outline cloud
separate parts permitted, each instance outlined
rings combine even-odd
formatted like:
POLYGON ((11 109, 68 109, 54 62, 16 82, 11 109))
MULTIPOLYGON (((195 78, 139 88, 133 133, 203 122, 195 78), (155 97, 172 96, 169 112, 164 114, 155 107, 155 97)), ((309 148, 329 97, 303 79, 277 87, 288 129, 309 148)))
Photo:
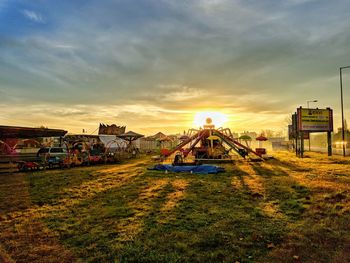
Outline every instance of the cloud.
MULTIPOLYGON (((190 87, 184 85, 170 84, 166 85, 161 83, 158 87, 157 97, 158 97, 157 101, 160 102, 162 101, 166 103, 172 102, 174 103, 189 102, 197 100, 204 99, 204 97, 209 94, 208 93, 207 91, 196 88, 190 87)), ((150 98, 149 95, 148 98, 150 98)))
MULTIPOLYGON (((63 128, 75 133, 80 133, 83 128, 91 133, 96 130, 100 122, 112 124, 126 125, 129 130, 135 130, 150 135, 158 131, 162 131, 168 133, 175 133, 180 132, 184 129, 192 128, 194 124, 194 116, 196 112, 188 110, 172 110, 154 105, 148 104, 138 104, 106 106, 96 105, 72 105, 69 107, 63 104, 39 104, 31 105, 21 104, 10 107, 4 104, 0 104, 0 109, 3 114, 0 117, 2 125, 38 126, 43 125, 52 128, 63 128)), ((222 112, 228 116, 228 126, 235 131, 243 131, 247 129, 255 130, 268 129, 282 129, 280 120, 284 120, 285 115, 275 115, 263 112, 258 115, 253 113, 243 113, 240 111, 230 110, 226 110, 222 112)))
POLYGON ((147 104, 138 104, 106 106, 96 105, 72 105, 68 108, 63 104, 43 104, 27 105, 23 104, 15 106, 9 107, 5 104, 0 104, 0 108, 3 113, 1 117, 3 124, 16 125, 20 122, 22 126, 33 126, 33 123, 38 123, 38 125, 45 125, 54 128, 63 128, 68 129, 72 132, 81 132, 81 127, 87 128, 90 132, 94 131, 100 122, 109 123, 116 123, 120 125, 127 125, 129 129, 137 129, 150 135, 154 131, 154 127, 160 127, 159 118, 162 119, 161 125, 169 127, 177 127, 176 129, 172 129, 171 132, 177 132, 179 128, 187 125, 186 122, 191 113, 184 111, 175 111, 147 104), (26 114, 31 111, 30 115, 26 114))
POLYGON ((288 0, 285 2, 289 5, 300 5, 309 3, 319 1, 317 0, 288 0))
POLYGON ((41 14, 31 10, 24 9, 23 11, 22 9, 22 14, 27 18, 32 21, 36 22, 37 23, 43 23, 45 22, 41 14))
MULTIPOLYGON (((0 45, 0 88, 19 111, 28 100, 34 105, 57 105, 62 109, 85 105, 82 109, 71 111, 56 110, 57 116, 74 116, 74 128, 91 122, 123 118, 139 127, 155 125, 156 119, 167 120, 166 125, 187 125, 194 111, 210 109, 231 114, 241 120, 234 125, 258 125, 252 121, 242 119, 262 116, 261 125, 280 119, 305 101, 311 99, 323 100, 329 106, 337 106, 338 98, 327 93, 330 87, 338 87, 337 72, 338 66, 347 64, 350 33, 345 1, 337 5, 324 1, 319 2, 311 1, 291 0, 286 4, 271 0, 263 1, 231 1, 225 0, 201 1, 140 0, 136 5, 134 1, 105 1, 101 4, 92 0, 83 5, 64 0, 50 3, 50 9, 43 1, 41 6, 34 3, 20 8, 26 18, 38 23, 45 23, 39 28, 27 28, 23 21, 11 29, 11 34, 1 32, 0 45)), ((11 118, 22 120, 18 113, 11 118)), ((73 127, 72 123, 66 124, 61 124, 73 127)))

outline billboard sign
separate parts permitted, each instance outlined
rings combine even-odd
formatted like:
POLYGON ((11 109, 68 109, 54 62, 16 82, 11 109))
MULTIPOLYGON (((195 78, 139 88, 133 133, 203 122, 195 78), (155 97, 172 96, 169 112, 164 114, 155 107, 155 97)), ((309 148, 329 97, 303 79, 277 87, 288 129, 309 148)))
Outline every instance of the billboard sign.
POLYGON ((301 108, 301 107, 297 109, 298 129, 298 131, 307 132, 328 132, 333 131, 333 113, 332 109, 329 108, 325 109, 315 109, 301 108))

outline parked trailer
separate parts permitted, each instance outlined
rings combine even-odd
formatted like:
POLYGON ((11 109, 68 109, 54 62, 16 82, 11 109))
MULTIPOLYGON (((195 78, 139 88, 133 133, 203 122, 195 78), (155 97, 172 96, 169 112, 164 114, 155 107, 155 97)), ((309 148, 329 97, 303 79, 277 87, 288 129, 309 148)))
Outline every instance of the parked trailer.
MULTIPOLYGON (((75 139, 65 140, 64 134, 67 132, 62 130, 15 127, 4 127, 0 126, 0 138, 17 140, 21 142, 26 141, 35 142, 36 146, 41 145, 40 150, 38 147, 37 152, 28 153, 24 153, 15 149, 19 144, 18 142, 13 146, 8 145, 3 141, 4 154, 0 155, 1 170, 0 172, 4 171, 3 166, 11 167, 11 173, 16 169, 16 164, 19 171, 30 171, 54 168, 68 168, 85 165, 91 165, 107 163, 117 163, 124 159, 136 157, 137 151, 131 148, 125 149, 132 144, 125 141, 130 141, 136 136, 142 136, 134 133, 122 134, 126 138, 120 139, 115 139, 115 141, 104 144, 100 142, 85 140, 83 136, 79 136, 75 139), (33 138, 46 137, 51 137, 53 136, 59 136, 59 142, 62 147, 48 147, 43 143, 34 140, 33 138)), ((7 172, 7 167, 5 167, 7 172)))

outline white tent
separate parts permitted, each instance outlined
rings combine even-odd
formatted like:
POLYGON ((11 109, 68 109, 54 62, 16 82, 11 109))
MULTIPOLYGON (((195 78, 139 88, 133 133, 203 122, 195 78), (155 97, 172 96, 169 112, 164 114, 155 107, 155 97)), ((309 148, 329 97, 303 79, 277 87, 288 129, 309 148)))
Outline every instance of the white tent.
POLYGON ((99 137, 102 143, 112 151, 114 151, 118 149, 125 149, 127 146, 127 142, 119 137, 118 139, 116 135, 99 135, 99 137))

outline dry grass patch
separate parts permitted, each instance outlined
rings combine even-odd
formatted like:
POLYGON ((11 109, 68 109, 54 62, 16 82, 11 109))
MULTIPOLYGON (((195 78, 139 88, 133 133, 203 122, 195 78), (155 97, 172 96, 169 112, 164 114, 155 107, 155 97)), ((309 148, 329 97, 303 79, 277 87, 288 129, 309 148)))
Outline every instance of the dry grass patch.
POLYGON ((186 173, 166 173, 146 170, 149 161, 145 159, 119 165, 87 167, 65 170, 43 171, 35 173, 18 174, 14 177, 0 177, 0 200, 0 240, 2 247, 0 251, 0 260, 5 257, 24 263, 25 255, 35 262, 138 262, 317 262, 346 262, 349 257, 350 231, 349 227, 350 217, 350 181, 349 162, 337 157, 329 158, 320 154, 308 154, 310 158, 301 159, 295 158, 292 153, 276 153, 276 159, 260 163, 251 163, 237 159, 235 165, 224 165, 227 172, 214 175, 201 175, 186 173))

